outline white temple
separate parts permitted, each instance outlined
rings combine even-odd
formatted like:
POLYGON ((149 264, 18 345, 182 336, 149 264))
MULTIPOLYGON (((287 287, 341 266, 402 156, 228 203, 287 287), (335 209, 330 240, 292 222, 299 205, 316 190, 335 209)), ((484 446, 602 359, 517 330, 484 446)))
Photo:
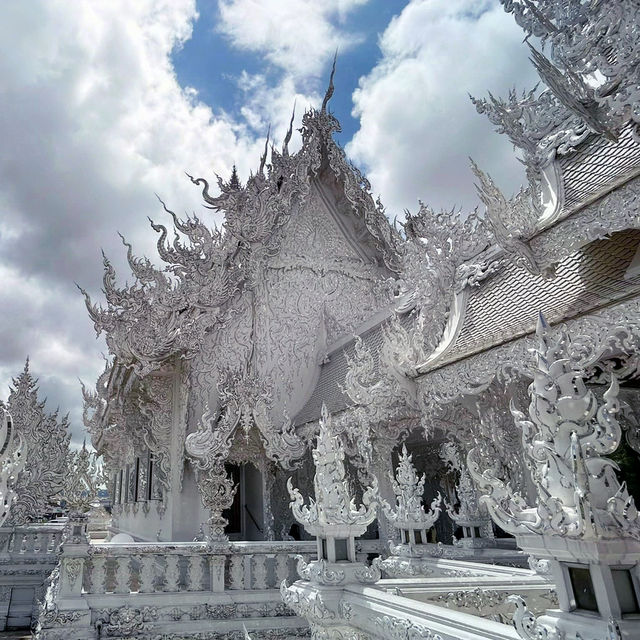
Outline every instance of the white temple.
POLYGON ((640 446, 640 41, 640 8, 636 0, 500 0, 532 39, 531 58, 546 89, 473 102, 518 149, 527 167, 528 187, 508 199, 482 170, 472 165, 484 211, 437 213, 424 206, 394 225, 332 136, 340 126, 329 110, 331 81, 321 108, 304 113, 301 150, 290 154, 291 127, 279 151, 267 144, 256 171, 243 186, 235 173, 215 191, 203 177, 191 177, 207 208, 225 213, 222 229, 210 228, 205 216, 180 219, 165 203, 163 223, 151 222, 164 270, 137 256, 123 238, 135 284, 121 287, 109 259, 104 257, 106 305, 85 299, 97 332, 105 335, 111 357, 94 391, 84 388, 86 426, 109 471, 112 502, 111 542, 90 544, 80 491, 38 621, 38 638, 242 639, 247 631, 252 638, 503 640, 508 639, 607 640, 640 638, 640 522, 634 502, 640 446))

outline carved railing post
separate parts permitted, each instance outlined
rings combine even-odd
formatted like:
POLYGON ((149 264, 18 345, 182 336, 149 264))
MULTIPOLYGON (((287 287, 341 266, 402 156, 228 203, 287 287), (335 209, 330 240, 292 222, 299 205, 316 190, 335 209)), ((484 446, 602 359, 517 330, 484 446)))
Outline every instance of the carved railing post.
POLYGON ((166 556, 166 565, 164 591, 173 592, 179 591, 180 574, 179 561, 179 556, 170 554, 166 556))
POLYGON ((356 507, 347 482, 344 464, 345 455, 340 440, 331 432, 331 417, 323 404, 317 446, 312 452, 316 470, 314 478, 315 501, 311 498, 308 507, 299 491, 293 487, 291 479, 287 483, 294 517, 317 540, 318 560, 307 562, 300 556, 298 560, 298 572, 302 579, 288 588, 283 580, 280 592, 285 603, 300 615, 306 617, 312 627, 312 634, 324 637, 354 637, 357 632, 349 623, 349 617, 339 605, 343 585, 357 583, 364 584, 376 582, 381 577, 377 563, 370 567, 356 560, 355 538, 363 534, 376 517, 377 505, 377 482, 374 477, 373 484, 364 490, 361 507, 356 507), (325 604, 332 607, 331 615, 315 615, 325 604), (310 598, 319 603, 319 608, 311 609, 304 605, 310 598))
POLYGON ((485 494, 482 498, 495 522, 505 530, 515 535, 519 546, 540 561, 547 561, 551 567, 558 592, 560 610, 549 611, 536 621, 519 601, 515 624, 527 638, 552 637, 554 633, 571 640, 579 636, 584 640, 609 637, 612 627, 624 638, 640 637, 640 616, 640 602, 640 519, 632 497, 616 477, 616 466, 606 455, 613 453, 621 442, 622 430, 616 418, 618 385, 614 377, 600 407, 595 395, 585 385, 582 372, 573 369, 569 355, 569 339, 563 331, 554 335, 540 315, 537 332, 539 342, 533 383, 529 386, 530 402, 527 416, 512 406, 512 414, 522 433, 522 447, 534 484, 535 504, 529 505, 508 483, 498 477, 478 446, 468 453, 469 470, 485 494))
POLYGON ((211 590, 213 592, 223 592, 225 587, 225 579, 226 555, 209 555, 208 561, 209 563, 209 567, 211 590))
POLYGON ((90 580, 91 590, 93 593, 102 594, 107 592, 107 558, 103 556, 98 556, 94 555, 92 561, 92 566, 90 580))
POLYGON ((65 531, 58 565, 50 576, 44 600, 38 612, 37 638, 58 637, 62 628, 69 637, 90 637, 91 616, 89 606, 83 594, 83 586, 90 581, 90 574, 85 580, 85 570, 89 572, 89 542, 87 534, 88 516, 81 511, 71 510, 65 531))
POLYGON ((202 591, 202 584, 204 573, 202 562, 203 559, 201 555, 190 555, 189 558, 187 578, 187 591, 202 591))
POLYGON ((232 555, 230 559, 230 572, 229 570, 230 589, 244 589, 244 567, 243 556, 239 555, 232 555))

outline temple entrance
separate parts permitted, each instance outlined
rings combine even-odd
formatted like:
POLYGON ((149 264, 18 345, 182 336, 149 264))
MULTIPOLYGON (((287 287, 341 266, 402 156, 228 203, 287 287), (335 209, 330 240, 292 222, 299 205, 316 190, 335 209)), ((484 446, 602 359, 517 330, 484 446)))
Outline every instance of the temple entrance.
POLYGON ((232 477, 234 482, 238 488, 236 492, 232 506, 222 514, 229 522, 225 531, 231 540, 264 540, 263 478, 261 473, 252 463, 243 463, 241 464, 229 464, 225 465, 227 471, 232 477))

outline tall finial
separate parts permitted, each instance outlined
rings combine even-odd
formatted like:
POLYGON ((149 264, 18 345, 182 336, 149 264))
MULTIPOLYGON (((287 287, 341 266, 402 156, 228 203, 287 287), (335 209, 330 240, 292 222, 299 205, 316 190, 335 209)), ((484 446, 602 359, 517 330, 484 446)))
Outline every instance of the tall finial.
POLYGON ((261 157, 259 169, 259 174, 262 174, 265 165, 267 154, 270 136, 270 129, 271 125, 269 125, 267 136, 265 141, 265 145, 263 154, 261 157))
POLYGON ((333 83, 335 72, 337 56, 337 49, 334 56, 334 58, 330 78, 329 85, 325 94, 322 105, 321 110, 322 113, 326 113, 326 107, 334 92, 334 83, 333 83))
POLYGON ((241 189, 241 184, 238 176, 236 164, 234 162, 232 169, 232 173, 227 185, 231 190, 237 191, 241 189))
POLYGON ((296 100, 294 103, 292 114, 287 132, 284 139, 283 144, 283 155, 288 156, 288 143, 291 141, 293 123, 295 116, 296 100))

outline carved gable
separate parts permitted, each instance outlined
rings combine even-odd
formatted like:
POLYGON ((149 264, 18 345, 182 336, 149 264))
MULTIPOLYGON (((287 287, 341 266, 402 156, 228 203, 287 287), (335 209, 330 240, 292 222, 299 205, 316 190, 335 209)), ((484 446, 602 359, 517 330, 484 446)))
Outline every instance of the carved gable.
POLYGON ((262 284, 257 291, 259 313, 256 318, 256 343, 259 375, 273 383, 273 396, 280 411, 285 405, 292 416, 301 408, 320 361, 324 356, 327 345, 343 334, 350 333, 369 316, 390 300, 383 290, 386 271, 367 260, 367 253, 360 249, 356 240, 348 235, 348 229, 340 220, 341 214, 319 184, 314 181, 308 198, 292 216, 290 222, 283 230, 279 253, 267 263, 262 284))

